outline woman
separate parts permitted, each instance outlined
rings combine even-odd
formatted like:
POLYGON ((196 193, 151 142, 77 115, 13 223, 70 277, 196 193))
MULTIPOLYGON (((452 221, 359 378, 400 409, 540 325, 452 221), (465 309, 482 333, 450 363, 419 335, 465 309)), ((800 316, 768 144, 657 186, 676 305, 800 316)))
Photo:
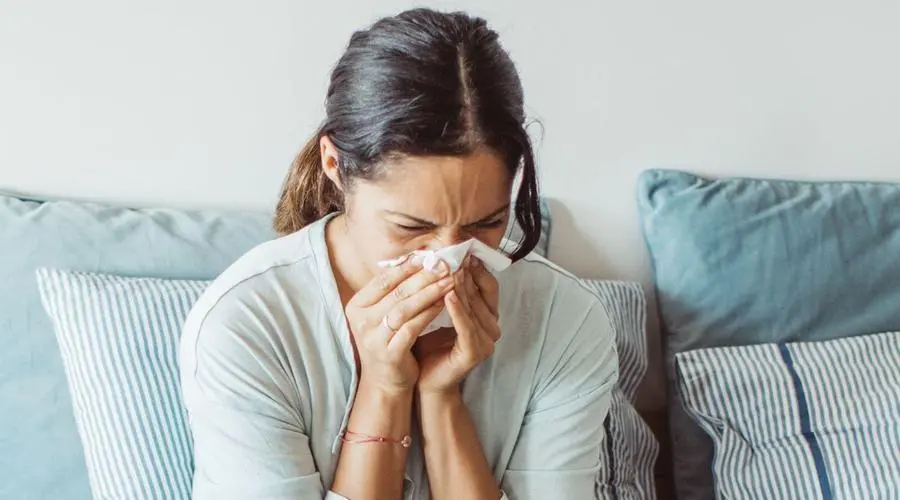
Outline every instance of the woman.
POLYGON ((250 251, 217 279, 190 314, 182 344, 182 383, 195 443, 194 499, 499 499, 593 498, 605 416, 617 370, 610 325, 601 305, 576 279, 530 253, 540 237, 538 190, 532 150, 523 123, 523 93, 513 63, 482 19, 415 9, 377 22, 368 30, 356 32, 330 78, 324 124, 300 153, 285 183, 274 224, 285 236, 250 251), (375 263, 421 249, 435 249, 474 238, 498 249, 512 215, 525 232, 511 256, 515 263, 496 277, 472 258, 457 272, 425 270, 409 261, 385 270, 375 263), (446 307, 454 326, 419 337, 423 329, 446 307))

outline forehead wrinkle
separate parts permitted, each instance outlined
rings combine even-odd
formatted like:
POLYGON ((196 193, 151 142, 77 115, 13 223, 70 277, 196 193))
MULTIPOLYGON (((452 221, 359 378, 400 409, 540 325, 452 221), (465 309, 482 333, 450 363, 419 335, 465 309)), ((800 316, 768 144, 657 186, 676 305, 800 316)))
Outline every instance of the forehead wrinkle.
POLYGON ((464 211, 460 194, 463 189, 454 189, 454 188, 463 186, 456 171, 463 170, 455 166, 443 166, 438 168, 441 181, 439 190, 441 197, 437 202, 441 208, 441 223, 451 225, 458 223, 462 215, 461 211, 464 211))
POLYGON ((394 212, 441 226, 463 226, 478 222, 492 214, 499 206, 495 203, 485 207, 483 202, 492 201, 496 194, 492 187, 484 184, 486 180, 494 181, 496 176, 492 165, 484 161, 484 155, 479 156, 426 158, 408 157, 398 160, 392 173, 394 183, 391 189, 397 195, 405 198, 409 201, 397 207, 394 212))

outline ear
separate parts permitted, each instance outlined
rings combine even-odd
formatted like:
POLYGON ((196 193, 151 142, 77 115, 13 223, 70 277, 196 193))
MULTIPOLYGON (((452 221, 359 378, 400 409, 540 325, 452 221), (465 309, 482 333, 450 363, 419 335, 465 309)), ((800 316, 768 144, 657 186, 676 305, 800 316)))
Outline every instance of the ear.
POLYGON ((319 144, 320 148, 321 167, 326 175, 336 187, 340 191, 344 191, 340 180, 339 165, 339 153, 333 143, 327 135, 323 135, 320 140, 319 144))

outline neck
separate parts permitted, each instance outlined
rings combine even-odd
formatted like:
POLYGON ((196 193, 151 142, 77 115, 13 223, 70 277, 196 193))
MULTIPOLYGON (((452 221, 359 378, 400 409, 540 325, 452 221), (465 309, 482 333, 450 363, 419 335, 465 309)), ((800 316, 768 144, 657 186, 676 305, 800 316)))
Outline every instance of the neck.
POLYGON ((326 226, 325 231, 326 244, 328 249, 332 272, 336 281, 341 298, 344 305, 367 283, 371 280, 372 274, 358 254, 356 246, 352 243, 348 230, 346 215, 340 214, 331 220, 326 226))

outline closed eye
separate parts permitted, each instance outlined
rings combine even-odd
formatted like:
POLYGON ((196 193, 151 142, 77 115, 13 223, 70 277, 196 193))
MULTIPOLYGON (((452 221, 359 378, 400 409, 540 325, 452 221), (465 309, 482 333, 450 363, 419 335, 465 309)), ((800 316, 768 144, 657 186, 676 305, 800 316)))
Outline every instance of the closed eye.
POLYGON ((416 225, 410 225, 396 224, 397 227, 404 231, 409 232, 423 232, 434 229, 432 226, 416 225))
POLYGON ((501 218, 491 221, 478 223, 475 225, 479 228, 494 228, 499 226, 503 224, 505 219, 501 218))
MULTIPOLYGON (((396 227, 405 232, 414 233, 419 233, 434 230, 436 226, 430 225, 411 225, 395 223, 396 227)), ((474 227, 480 229, 489 229, 498 227, 504 224, 505 220, 503 217, 488 221, 475 223, 467 227, 474 227)))

